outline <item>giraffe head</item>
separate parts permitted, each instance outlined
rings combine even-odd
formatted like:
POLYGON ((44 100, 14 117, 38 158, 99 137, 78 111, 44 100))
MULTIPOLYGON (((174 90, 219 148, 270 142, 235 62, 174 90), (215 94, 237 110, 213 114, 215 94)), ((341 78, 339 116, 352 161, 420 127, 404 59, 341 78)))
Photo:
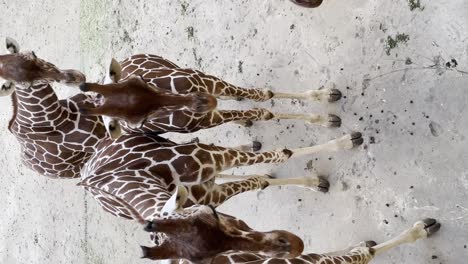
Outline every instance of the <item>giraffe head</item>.
MULTIPOLYGON (((127 122, 130 127, 135 128, 141 127, 146 120, 152 118, 160 118, 169 116, 176 111, 186 110, 196 113, 206 113, 215 109, 217 105, 217 101, 215 97, 211 95, 203 93, 182 94, 174 94, 168 91, 154 86, 145 81, 141 76, 131 75, 127 78, 121 81, 121 67, 119 63, 113 59, 107 72, 104 84, 102 85, 95 83, 84 83, 79 87, 83 91, 89 91, 99 93, 102 97, 96 108, 81 108, 80 112, 86 115, 98 115, 111 117, 113 119, 108 119, 106 126, 111 135, 117 133, 112 133, 111 129, 107 125, 113 120, 123 120, 127 122)), ((114 121, 114 125, 119 123, 114 121)))
MULTIPOLYGON (((197 205, 187 208, 180 208, 179 204, 183 204, 185 202, 177 190, 172 197, 168 201, 164 207, 174 209, 174 211, 191 211, 196 210, 196 212, 188 217, 157 219, 151 221, 147 221, 145 225, 145 230, 149 232, 162 232, 166 238, 153 248, 142 246, 143 256, 141 257, 154 260, 171 259, 187 259, 191 261, 198 261, 210 259, 217 255, 230 251, 263 253, 262 254, 269 257, 290 258, 296 257, 302 253, 304 247, 303 242, 300 238, 290 232, 278 230, 267 232, 259 232, 252 229, 243 221, 232 216, 218 212, 212 207, 201 205, 197 205)), ((172 212, 166 212, 167 216, 172 212)))
POLYGON ((77 85, 85 80, 85 76, 80 72, 73 70, 59 70, 56 66, 37 57, 35 53, 31 51, 27 52, 20 52, 20 47, 16 41, 10 38, 6 38, 6 48, 9 54, 0 55, 0 79, 1 85, 0 96, 6 96, 11 94, 15 88, 29 87, 36 84, 54 82, 54 81, 61 82, 72 85, 77 85))

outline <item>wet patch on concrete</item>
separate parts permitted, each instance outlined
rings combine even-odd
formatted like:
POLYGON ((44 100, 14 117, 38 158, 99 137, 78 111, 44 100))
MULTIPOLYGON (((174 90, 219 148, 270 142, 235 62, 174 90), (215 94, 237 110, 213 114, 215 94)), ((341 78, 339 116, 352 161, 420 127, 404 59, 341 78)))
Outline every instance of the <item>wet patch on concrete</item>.
POLYGON ((392 50, 396 48, 401 44, 407 44, 410 38, 409 35, 403 33, 399 33, 394 37, 390 36, 389 35, 385 41, 385 50, 387 55, 390 55, 392 50))

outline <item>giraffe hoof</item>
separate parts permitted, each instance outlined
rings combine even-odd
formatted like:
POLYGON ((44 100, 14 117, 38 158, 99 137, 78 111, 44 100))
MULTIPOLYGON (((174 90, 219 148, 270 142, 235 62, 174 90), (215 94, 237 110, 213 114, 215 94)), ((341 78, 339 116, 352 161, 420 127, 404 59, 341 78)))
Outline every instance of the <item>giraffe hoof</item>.
POLYGON ((330 93, 329 94, 328 102, 330 103, 335 102, 341 99, 342 97, 342 92, 337 89, 331 89, 330 93))
POLYGON ((356 147, 362 144, 363 144, 363 142, 362 133, 358 132, 354 132, 352 133, 351 134, 351 140, 353 144, 353 147, 356 147))
POLYGON ((273 174, 265 174, 266 177, 270 179, 276 179, 277 177, 273 174))
POLYGON ((245 120, 245 122, 243 124, 244 127, 249 127, 253 126, 253 122, 250 120, 245 120))
POLYGON ((378 244, 374 241, 366 241, 364 242, 365 246, 366 247, 371 248, 377 245, 378 244))
POLYGON ((428 237, 432 235, 441 229, 441 224, 437 222, 437 220, 431 218, 427 218, 421 221, 425 224, 425 226, 424 228, 427 233, 427 235, 428 237))
POLYGON ((323 177, 319 177, 319 182, 317 187, 320 192, 327 193, 329 190, 330 184, 328 180, 323 177))
POLYGON ((262 147, 262 143, 261 143, 258 141, 253 141, 252 144, 252 149, 254 152, 259 151, 262 147))
POLYGON ((328 117, 327 127, 340 127, 341 125, 341 118, 338 116, 333 114, 329 114, 328 117))
POLYGON ((198 137, 194 137, 196 138, 191 139, 190 143, 200 143, 200 139, 198 137))
POLYGON ((284 149, 281 151, 285 154, 284 155, 288 156, 286 157, 289 158, 293 155, 293 151, 292 151, 288 149, 284 149))
POLYGON ((235 97, 235 100, 238 101, 242 101, 245 99, 242 97, 235 97))

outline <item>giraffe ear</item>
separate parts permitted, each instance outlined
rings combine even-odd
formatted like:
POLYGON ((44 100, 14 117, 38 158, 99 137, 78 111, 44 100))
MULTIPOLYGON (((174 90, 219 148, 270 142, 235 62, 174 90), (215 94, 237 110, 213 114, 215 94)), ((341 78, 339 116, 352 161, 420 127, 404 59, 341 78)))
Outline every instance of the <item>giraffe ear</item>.
POLYGON ((0 97, 7 96, 11 95, 15 90, 15 83, 10 81, 5 81, 5 83, 1 85, 0 92, 0 97))
POLYGON ((122 70, 121 66, 118 61, 113 58, 112 59, 108 69, 107 70, 104 82, 104 84, 116 83, 121 80, 122 70))
POLYGON ((104 116, 103 114, 102 118, 105 128, 108 133, 112 139, 116 139, 122 135, 122 129, 119 121, 118 120, 108 116, 104 116))
POLYGON ((15 53, 19 53, 20 47, 18 43, 14 39, 7 37, 6 38, 6 47, 9 53, 13 54, 15 53))
POLYGON ((188 197, 188 193, 187 189, 183 186, 177 186, 175 190, 173 195, 169 198, 163 208, 162 207, 161 215, 168 215, 182 208, 185 203, 186 202, 188 197))

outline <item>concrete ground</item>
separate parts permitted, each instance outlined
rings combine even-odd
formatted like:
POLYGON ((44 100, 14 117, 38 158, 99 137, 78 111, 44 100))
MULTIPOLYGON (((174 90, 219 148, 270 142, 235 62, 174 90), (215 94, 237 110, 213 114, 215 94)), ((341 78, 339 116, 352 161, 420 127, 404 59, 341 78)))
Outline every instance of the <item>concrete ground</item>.
MULTIPOLYGON (((467 263, 468 253, 468 140, 467 91, 468 81, 468 3, 463 0, 421 1, 420 7, 405 0, 378 1, 362 0, 326 0, 319 9, 302 9, 285 0, 241 1, 206 0, 116 1, 73 0, 28 1, 4 0, 0 2, 2 13, 0 27, 1 37, 15 37, 25 49, 33 49, 41 57, 63 68, 76 68, 85 72, 90 80, 99 80, 111 56, 121 59, 139 52, 159 54, 181 65, 205 71, 239 85, 249 87, 268 87, 276 91, 301 91, 334 85, 343 91, 346 98, 332 105, 286 100, 276 100, 262 104, 247 101, 222 103, 222 108, 270 107, 274 112, 335 113, 343 118, 343 126, 338 129, 322 128, 296 121, 260 122, 248 129, 231 124, 196 133, 203 142, 230 146, 256 139, 264 143, 264 149, 307 146, 329 140, 351 131, 363 131, 365 138, 364 146, 355 150, 329 154, 325 153, 275 166, 254 166, 234 170, 235 173, 273 173, 279 177, 305 176, 315 171, 328 177, 332 185, 328 195, 294 187, 272 187, 260 192, 243 194, 227 202, 220 210, 237 216, 259 230, 285 229, 300 235, 306 243, 306 252, 322 252, 336 250, 366 239, 384 241, 424 217, 435 217, 443 223, 443 229, 433 238, 393 250, 377 258, 374 263, 449 264, 467 263)), ((20 164, 18 144, 6 128, 11 114, 10 98, 1 98, 0 163, 4 174, 0 178, 0 198, 4 206, 0 212, 0 263, 151 263, 140 259, 139 244, 150 244, 148 237, 135 223, 113 217, 99 208, 93 199, 76 185, 77 180, 49 180, 34 173, 20 164)), ((78 90, 56 86, 61 97, 73 94, 78 90)), ((185 140, 194 136, 170 135, 176 140, 185 140)))

